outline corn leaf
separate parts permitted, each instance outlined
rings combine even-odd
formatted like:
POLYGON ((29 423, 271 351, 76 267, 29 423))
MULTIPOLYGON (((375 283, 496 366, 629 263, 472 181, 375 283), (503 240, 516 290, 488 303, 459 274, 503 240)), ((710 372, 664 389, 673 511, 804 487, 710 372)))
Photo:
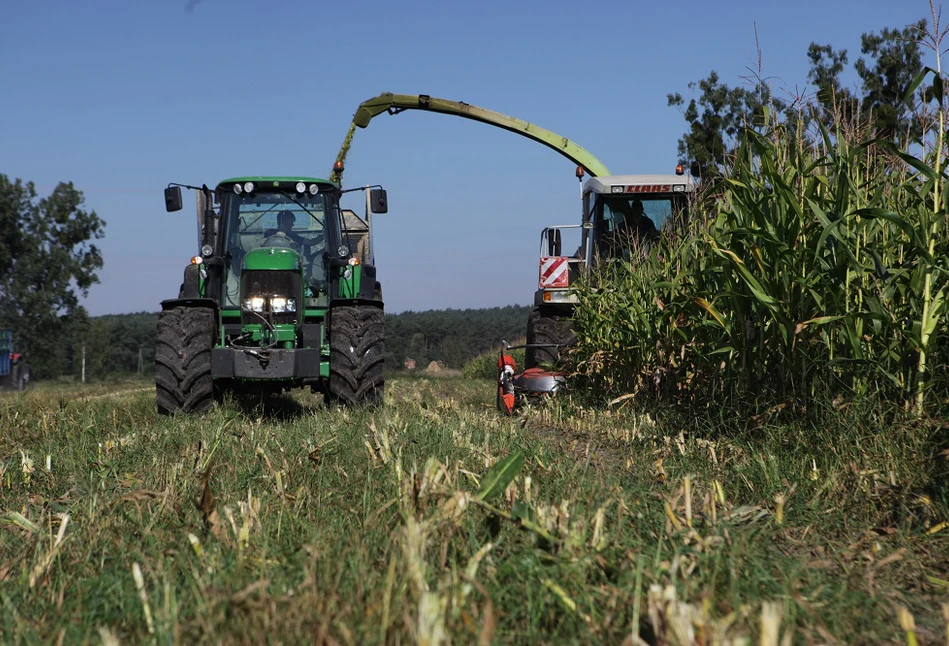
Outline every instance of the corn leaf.
POLYGON ((510 483, 524 467, 524 457, 522 451, 516 451, 510 455, 494 464, 481 480, 481 486, 475 497, 485 502, 501 495, 510 483))

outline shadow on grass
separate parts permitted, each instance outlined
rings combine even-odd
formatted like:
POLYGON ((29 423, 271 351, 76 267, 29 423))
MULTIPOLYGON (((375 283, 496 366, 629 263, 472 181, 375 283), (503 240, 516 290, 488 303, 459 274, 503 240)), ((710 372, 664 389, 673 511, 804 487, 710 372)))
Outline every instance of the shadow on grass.
POLYGON ((314 407, 302 404, 288 395, 269 393, 248 393, 234 392, 229 395, 228 399, 231 405, 240 410, 244 415, 269 421, 287 422, 296 420, 306 415, 312 414, 314 407))

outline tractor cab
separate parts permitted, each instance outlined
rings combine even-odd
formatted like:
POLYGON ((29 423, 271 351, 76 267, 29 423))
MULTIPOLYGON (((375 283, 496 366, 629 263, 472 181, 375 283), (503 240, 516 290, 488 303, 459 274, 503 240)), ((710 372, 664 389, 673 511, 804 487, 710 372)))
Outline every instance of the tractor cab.
POLYGON ((273 303, 243 303, 241 277, 253 281, 253 272, 265 268, 270 258, 285 257, 281 264, 301 272, 301 286, 287 287, 294 302, 277 302, 277 307, 324 308, 329 304, 329 287, 326 262, 329 239, 336 238, 332 220, 334 216, 330 195, 334 187, 313 182, 308 185, 301 180, 303 191, 298 193, 296 186, 290 191, 264 184, 260 188, 251 181, 234 180, 220 183, 223 257, 227 268, 222 288, 222 307, 258 311, 265 306, 272 310, 273 303))

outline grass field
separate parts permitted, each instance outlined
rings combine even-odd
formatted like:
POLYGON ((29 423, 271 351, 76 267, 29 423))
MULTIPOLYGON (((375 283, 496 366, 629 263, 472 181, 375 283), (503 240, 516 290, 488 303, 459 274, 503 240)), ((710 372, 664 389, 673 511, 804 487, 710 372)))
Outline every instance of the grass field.
POLYGON ((385 408, 373 411, 326 410, 316 395, 300 394, 255 405, 233 401, 202 417, 158 418, 151 383, 131 382, 105 386, 45 385, 23 395, 0 395, 0 643, 604 643, 941 643, 949 637, 949 532, 945 499, 931 480, 947 459, 931 450, 938 427, 877 425, 876 416, 855 406, 824 416, 832 422, 782 424, 768 418, 743 420, 741 432, 721 433, 719 423, 623 411, 592 411, 566 400, 507 419, 495 414, 491 382, 442 378, 390 380, 385 408))

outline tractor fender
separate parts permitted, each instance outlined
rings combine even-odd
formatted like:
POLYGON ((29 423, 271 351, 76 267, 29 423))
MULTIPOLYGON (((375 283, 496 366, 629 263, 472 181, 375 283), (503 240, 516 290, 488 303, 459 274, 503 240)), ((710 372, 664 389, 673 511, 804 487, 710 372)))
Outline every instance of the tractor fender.
POLYGON ((163 311, 170 310, 177 307, 209 308, 213 310, 217 316, 218 310, 218 303, 212 299, 202 298, 178 298, 176 299, 168 299, 161 301, 161 307, 163 311))
POLYGON ((357 298, 353 299, 335 298, 330 301, 330 308, 342 306, 360 305, 373 306, 384 310, 384 304, 381 300, 377 300, 372 298, 357 298))
POLYGON ((200 297, 200 267, 195 264, 191 264, 185 267, 183 281, 180 287, 178 299, 187 298, 196 298, 200 297))

